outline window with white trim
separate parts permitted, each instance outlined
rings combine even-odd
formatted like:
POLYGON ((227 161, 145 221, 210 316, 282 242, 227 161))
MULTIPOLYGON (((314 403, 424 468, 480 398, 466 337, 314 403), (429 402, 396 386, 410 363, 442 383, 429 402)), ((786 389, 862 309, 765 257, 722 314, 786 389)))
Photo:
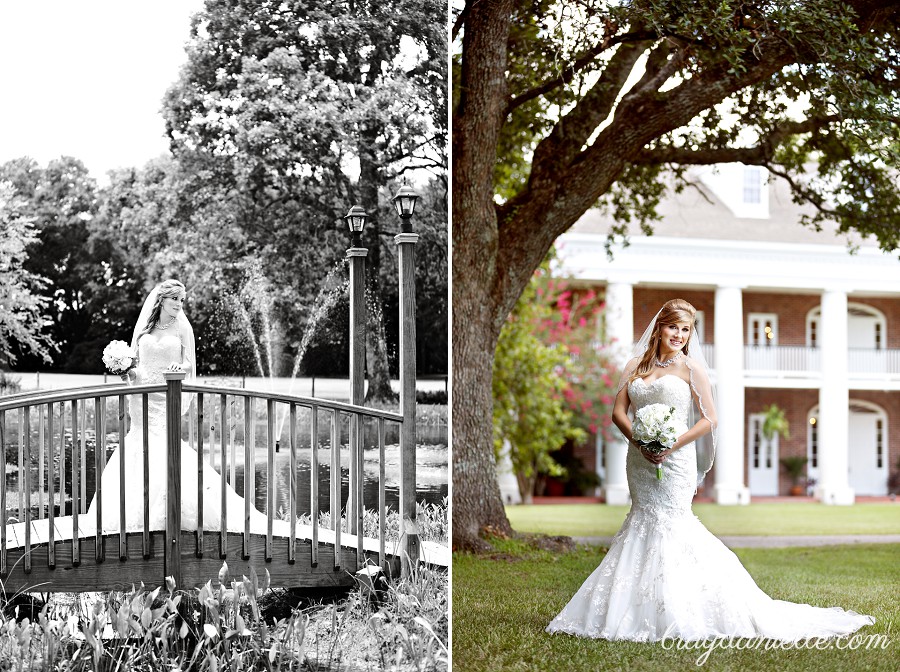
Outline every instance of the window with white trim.
POLYGON ((818 468, 818 419, 814 416, 809 419, 810 424, 809 433, 809 463, 811 468, 818 468))
POLYGON ((762 195, 762 172, 758 166, 744 166, 743 177, 743 203, 748 204, 760 204, 762 195))
POLYGON ((747 344, 758 346, 769 347, 777 345, 777 315, 773 313, 748 313, 747 332, 747 344))

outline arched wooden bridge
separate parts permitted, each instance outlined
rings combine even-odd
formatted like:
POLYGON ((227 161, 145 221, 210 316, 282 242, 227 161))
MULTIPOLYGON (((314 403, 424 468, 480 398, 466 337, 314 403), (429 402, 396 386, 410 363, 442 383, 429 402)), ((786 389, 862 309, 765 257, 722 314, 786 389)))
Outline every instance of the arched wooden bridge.
MULTIPOLYGON (((142 581, 155 586, 171 575, 179 587, 193 587, 214 579, 225 560, 232 574, 247 574, 251 565, 260 575, 267 569, 275 586, 304 587, 351 584, 352 574, 369 562, 395 575, 419 560, 446 565, 450 561, 447 548, 419 542, 414 515, 403 517, 400 542, 388 542, 385 536, 385 426, 415 422, 415 417, 328 400, 230 388, 182 384, 183 374, 166 374, 166 384, 134 386, 105 386, 18 395, 0 400, 0 445, 6 453, 4 463, 18 465, 18 487, 15 491, 0 477, 0 509, 5 515, 0 531, 0 579, 7 594, 17 591, 91 591, 123 589, 142 581), (143 406, 144 524, 138 531, 125 530, 125 485, 119 502, 104 501, 100 485, 111 436, 122 445, 128 424, 126 397, 143 406), (180 503, 182 478, 197 479, 197 492, 203 492, 203 460, 215 465, 224 493, 226 482, 239 490, 246 501, 243 530, 229 526, 226 499, 223 494, 221 522, 214 530, 204 525, 202 497, 198 497, 198 528, 183 529, 180 503), (197 471, 183 475, 180 469, 168 469, 166 529, 154 529, 149 522, 149 459, 165 459, 178 466, 184 435, 197 450, 197 471), (378 450, 378 523, 370 538, 363 534, 363 452, 367 435, 378 450), (147 424, 148 394, 166 394, 167 414, 167 455, 152 455, 147 424), (265 529, 251 528, 250 509, 258 475, 265 483, 265 529), (345 498, 341 488, 341 436, 349 436, 349 487, 345 498), (320 525, 320 470, 330 471, 327 496, 330 522, 320 525), (118 506, 120 524, 115 532, 103 531, 100 522, 104 508, 118 506), (308 487, 310 524, 299 525, 296 514, 300 490, 308 487), (265 464, 257 475, 256 425, 264 425, 265 464), (287 483, 278 482, 275 464, 278 451, 289 460, 287 483), (299 467, 298 453, 308 451, 309 474, 299 467), (287 445, 279 446, 279 422, 287 425, 287 445), (87 520, 88 504, 97 495, 96 519, 87 520), (288 514, 278 515, 276 500, 281 499, 288 514), (182 399, 190 400, 186 419, 182 415, 182 399), (326 447, 319 445, 323 432, 327 438, 326 447)), ((415 501, 415 447, 401 439, 400 511, 410 511, 409 498, 415 501)), ((119 460, 121 483, 124 479, 124 460, 119 460)))

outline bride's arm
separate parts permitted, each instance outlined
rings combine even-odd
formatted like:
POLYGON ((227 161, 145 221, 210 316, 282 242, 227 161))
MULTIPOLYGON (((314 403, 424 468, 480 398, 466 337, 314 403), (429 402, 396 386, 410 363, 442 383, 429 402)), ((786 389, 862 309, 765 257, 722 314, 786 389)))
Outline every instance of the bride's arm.
MULTIPOLYGON (((637 365, 637 359, 632 359, 626 366, 621 387, 615 399, 612 415, 612 421, 621 432, 629 443, 633 443, 632 438, 632 423, 627 413, 630 403, 630 398, 628 395, 628 385, 627 380, 633 372, 637 365)), ((634 444, 641 452, 644 457, 650 461, 656 463, 654 459, 655 455, 647 451, 640 445, 634 444)))
POLYGON ((628 396, 627 385, 625 385, 618 393, 615 399, 612 415, 612 421, 625 437, 627 441, 631 442, 632 438, 632 423, 627 414, 627 410, 631 401, 628 396))
POLYGON ((169 371, 180 370, 186 372, 190 377, 193 367, 193 363, 187 355, 187 349, 185 343, 185 335, 183 332, 179 332, 179 337, 181 340, 181 362, 172 362, 168 368, 169 371))
POLYGON ((193 366, 193 362, 191 362, 187 354, 187 349, 184 343, 184 336, 182 336, 181 363, 180 362, 181 369, 187 373, 189 377, 192 372, 193 366))

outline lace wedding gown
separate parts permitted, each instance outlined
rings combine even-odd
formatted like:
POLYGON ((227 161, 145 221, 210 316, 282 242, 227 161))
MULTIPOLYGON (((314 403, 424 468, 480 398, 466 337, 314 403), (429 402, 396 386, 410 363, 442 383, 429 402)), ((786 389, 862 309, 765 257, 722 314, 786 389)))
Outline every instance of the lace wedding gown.
MULTIPOLYGON (((142 403, 141 396, 129 397, 131 424, 125 439, 110 457, 101 477, 102 507, 102 529, 106 532, 118 532, 120 520, 120 485, 119 462, 125 455, 125 522, 127 531, 143 530, 144 521, 142 403)), ((167 470, 166 402, 164 393, 148 394, 149 472, 149 521, 151 530, 165 530, 167 470)), ((136 384, 153 384, 165 382, 163 373, 172 362, 182 361, 181 340, 176 334, 164 334, 158 337, 147 333, 140 341, 136 384)), ((198 516, 197 495, 197 452, 183 441, 181 451, 182 529, 196 529, 198 516)), ((204 461, 203 524, 204 530, 218 530, 221 523, 221 475, 204 461)), ((227 529, 241 532, 244 528, 244 498, 227 485, 227 529)), ((265 531, 266 516, 251 507, 251 530, 265 531)), ((87 524, 92 525, 96 519, 96 497, 87 512, 87 524)))
MULTIPOLYGON (((632 507, 602 562, 548 627, 547 631, 614 640, 657 641, 665 637, 699 640, 720 636, 761 637, 784 641, 849 634, 873 622, 875 618, 839 608, 821 608, 771 599, 755 583, 734 554, 702 525, 690 510, 698 476, 694 443, 673 452, 663 464, 663 480, 657 480, 656 467, 644 458, 636 447, 629 445, 626 466, 632 507)), ((678 418, 686 424, 692 402, 691 386, 678 376, 667 374, 648 384, 639 378, 629 384, 628 393, 634 409, 660 402, 675 407, 678 418)))

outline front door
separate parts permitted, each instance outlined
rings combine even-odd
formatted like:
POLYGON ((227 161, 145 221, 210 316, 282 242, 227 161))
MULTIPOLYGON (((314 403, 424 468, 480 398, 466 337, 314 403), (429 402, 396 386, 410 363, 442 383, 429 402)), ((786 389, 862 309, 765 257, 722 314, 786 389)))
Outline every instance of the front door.
POLYGON ((857 495, 883 496, 887 494, 887 466, 885 421, 878 413, 866 410, 851 411, 849 418, 848 456, 849 470, 849 484, 857 495))
POLYGON ((748 440, 749 452, 749 488, 751 496, 778 496, 778 434, 774 435, 771 440, 767 440, 762 433, 762 426, 765 415, 759 414, 750 415, 748 440))

